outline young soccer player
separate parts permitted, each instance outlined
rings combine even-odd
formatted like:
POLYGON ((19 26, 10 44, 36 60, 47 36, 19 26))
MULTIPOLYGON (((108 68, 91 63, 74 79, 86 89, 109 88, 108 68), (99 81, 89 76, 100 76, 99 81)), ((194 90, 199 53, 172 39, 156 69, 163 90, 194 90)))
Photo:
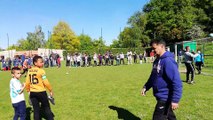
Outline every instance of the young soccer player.
POLYGON ((14 109, 15 113, 13 119, 14 120, 18 120, 19 116, 20 118, 20 120, 25 120, 26 116, 26 107, 23 91, 25 87, 24 83, 23 85, 22 85, 19 79, 20 79, 21 75, 21 69, 17 67, 13 67, 11 71, 12 77, 10 81, 10 95, 12 103, 12 105, 14 109))
POLYGON ((51 86, 46 76, 45 72, 42 68, 44 64, 41 56, 35 56, 33 59, 33 61, 34 67, 28 70, 28 74, 26 80, 26 89, 30 94, 30 100, 31 100, 34 111, 34 120, 40 120, 41 115, 40 114, 40 102, 43 110, 44 109, 45 114, 47 118, 47 120, 53 120, 54 115, 53 114, 50 108, 50 106, 47 95, 45 87, 46 88, 50 91, 49 92, 51 97, 53 97, 53 91, 51 86))

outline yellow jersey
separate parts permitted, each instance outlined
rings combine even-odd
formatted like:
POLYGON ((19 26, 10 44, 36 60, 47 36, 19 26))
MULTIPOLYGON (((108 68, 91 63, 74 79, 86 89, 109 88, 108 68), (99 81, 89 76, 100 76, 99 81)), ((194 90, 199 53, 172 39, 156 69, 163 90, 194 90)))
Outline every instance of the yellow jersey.
POLYGON ((32 68, 28 70, 28 73, 26 79, 26 91, 29 92, 42 92, 47 90, 44 88, 46 88, 50 91, 52 91, 52 88, 47 78, 44 70, 40 68, 36 67, 32 67, 32 68))

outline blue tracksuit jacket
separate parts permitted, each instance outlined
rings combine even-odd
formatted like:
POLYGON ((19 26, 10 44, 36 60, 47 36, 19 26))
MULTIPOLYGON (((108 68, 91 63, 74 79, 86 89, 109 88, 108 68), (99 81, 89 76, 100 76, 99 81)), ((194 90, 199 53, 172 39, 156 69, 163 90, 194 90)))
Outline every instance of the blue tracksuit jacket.
POLYGON ((174 59, 174 55, 171 53, 167 51, 160 57, 155 60, 153 64, 153 68, 150 76, 147 82, 144 86, 145 89, 148 90, 151 88, 153 88, 153 93, 157 100, 168 101, 175 102, 173 103, 177 103, 179 102, 182 95, 182 82, 180 78, 180 75, 178 70, 178 66, 174 59))

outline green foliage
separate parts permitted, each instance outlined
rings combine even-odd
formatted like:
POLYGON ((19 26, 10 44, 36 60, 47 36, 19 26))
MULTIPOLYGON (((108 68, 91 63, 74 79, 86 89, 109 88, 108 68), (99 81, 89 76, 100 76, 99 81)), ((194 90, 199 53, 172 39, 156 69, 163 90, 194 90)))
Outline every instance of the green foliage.
POLYGON ((87 35, 81 34, 82 35, 78 36, 78 38, 80 41, 80 46, 79 50, 88 50, 93 49, 93 43, 91 37, 87 35))
MULTIPOLYGON (((18 42, 17 46, 18 44, 18 49, 21 50, 30 50, 31 49, 30 45, 31 46, 29 41, 24 39, 20 39, 19 41, 18 39, 18 42)), ((16 48, 16 50, 17 50, 17 49, 16 48)))
POLYGON ((113 43, 109 46, 112 48, 120 48, 122 45, 119 40, 114 39, 112 42, 113 43))
POLYGON ((171 0, 167 1, 153 0, 147 4, 151 4, 150 5, 147 5, 152 8, 151 10, 147 12, 149 21, 147 27, 148 25, 147 29, 151 30, 155 35, 156 38, 160 38, 165 40, 168 42, 172 43, 184 40, 184 38, 183 37, 186 32, 188 28, 190 28, 195 24, 194 22, 197 15, 193 13, 196 11, 195 8, 192 7, 192 1, 183 0, 179 1, 171 0))
POLYGON ((95 39, 91 41, 91 38, 87 35, 83 35, 81 34, 78 38, 83 42, 79 43, 81 44, 80 47, 80 49, 76 50, 78 49, 74 50, 68 50, 67 49, 66 54, 70 53, 72 54, 76 52, 81 53, 86 53, 91 55, 95 53, 94 52, 103 54, 104 53, 109 50, 111 49, 107 46, 105 44, 104 40, 100 37, 99 39, 95 39))
POLYGON ((61 21, 54 27, 53 32, 53 34, 51 36, 51 41, 50 41, 52 45, 52 47, 56 49, 73 50, 78 50, 80 45, 80 41, 73 31, 72 31, 67 23, 61 21))
POLYGON ((205 67, 209 67, 213 69, 213 61, 212 63, 213 57, 213 43, 208 42, 210 43, 203 43, 201 51, 203 48, 204 52, 203 52, 205 56, 204 59, 205 67))
POLYGON ((212 32, 213 32, 213 19, 213 2, 210 0, 151 0, 143 7, 143 11, 137 11, 134 15, 129 18, 128 23, 129 27, 127 27, 121 32, 119 36, 119 40, 123 47, 129 47, 129 48, 137 46, 148 46, 151 39, 164 39, 167 43, 171 44, 182 41, 189 40, 196 38, 200 38, 212 32), (136 41, 140 41, 141 44, 137 44, 136 41))
POLYGON ((122 47, 128 48, 132 48, 135 44, 135 41, 132 40, 134 40, 133 37, 133 32, 131 28, 127 27, 123 28, 125 29, 120 33, 120 40, 122 44, 122 47))
POLYGON ((200 27, 195 25, 196 26, 191 27, 193 28, 189 30, 188 34, 191 39, 195 39, 202 38, 204 36, 204 32, 200 27))
POLYGON ((94 49, 100 51, 98 52, 103 52, 101 51, 107 47, 105 44, 104 40, 100 37, 99 39, 94 39, 93 42, 94 49))
POLYGON ((209 33, 213 33, 213 1, 211 0, 195 0, 195 2, 194 6, 197 8, 199 8, 199 12, 197 14, 199 15, 198 20, 198 21, 201 25, 205 26, 204 29, 205 32, 209 33), (201 13, 203 14, 200 14, 201 13))
POLYGON ((6 49, 9 50, 15 50, 13 49, 17 50, 20 50, 19 47, 13 44, 13 45, 10 46, 6 49))
POLYGON ((44 37, 44 32, 42 32, 42 28, 41 26, 37 26, 35 29, 35 32, 28 32, 27 34, 27 38, 25 39, 21 38, 23 39, 18 40, 17 44, 11 46, 10 45, 8 49, 11 50, 11 49, 15 49, 20 51, 25 50, 37 50, 38 48, 45 47, 46 41, 44 39, 45 35, 44 37))
POLYGON ((146 15, 140 12, 136 12, 134 15, 129 18, 128 23, 131 26, 129 27, 125 27, 123 31, 120 33, 119 38, 119 44, 121 44, 120 47, 133 48, 140 47, 144 46, 142 47, 148 46, 148 44, 150 40, 146 31, 145 32, 145 28, 147 23, 147 19, 146 15))
POLYGON ((27 50, 37 50, 39 48, 43 48, 45 46, 45 42, 44 37, 45 39, 44 32, 42 32, 42 28, 41 26, 37 26, 35 30, 36 31, 32 33, 30 32, 27 33, 27 39, 28 43, 27 44, 26 43, 27 47, 26 46, 27 50))

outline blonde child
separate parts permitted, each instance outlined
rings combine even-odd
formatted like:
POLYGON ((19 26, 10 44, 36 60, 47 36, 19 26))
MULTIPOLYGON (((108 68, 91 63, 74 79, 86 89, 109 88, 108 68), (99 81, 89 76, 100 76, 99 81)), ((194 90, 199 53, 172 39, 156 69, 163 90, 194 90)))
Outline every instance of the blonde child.
POLYGON ((10 81, 10 94, 12 105, 14 109, 15 114, 14 115, 13 120, 18 120, 19 116, 20 118, 20 120, 25 120, 26 116, 26 105, 24 96, 23 91, 25 87, 25 85, 23 84, 21 84, 20 80, 19 80, 21 76, 21 69, 17 67, 13 67, 11 71, 12 77, 10 81))

